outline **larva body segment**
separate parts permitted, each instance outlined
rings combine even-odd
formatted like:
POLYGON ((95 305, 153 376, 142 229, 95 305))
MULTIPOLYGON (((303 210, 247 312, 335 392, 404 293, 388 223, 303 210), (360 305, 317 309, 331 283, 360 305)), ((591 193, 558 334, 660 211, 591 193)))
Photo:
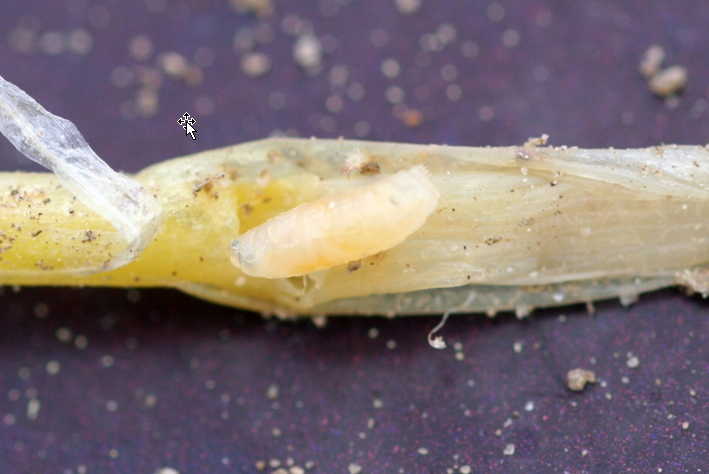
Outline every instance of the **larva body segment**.
POLYGON ((234 242, 231 249, 231 261, 247 275, 268 278, 284 278, 303 275, 327 269, 366 257, 391 248, 402 242, 411 234, 422 226, 428 216, 435 210, 439 195, 424 166, 420 165, 404 170, 365 186, 356 186, 344 192, 326 196, 315 201, 302 204, 248 231, 234 242))

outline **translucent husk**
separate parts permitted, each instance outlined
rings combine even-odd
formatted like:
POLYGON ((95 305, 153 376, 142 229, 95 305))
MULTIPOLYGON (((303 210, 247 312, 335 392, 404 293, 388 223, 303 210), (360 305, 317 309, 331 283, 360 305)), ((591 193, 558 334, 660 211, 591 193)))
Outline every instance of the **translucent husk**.
MULTIPOLYGON (((55 274, 61 274, 68 277, 115 269, 132 261, 142 252, 160 225, 162 210, 155 198, 136 182, 114 171, 95 154, 73 123, 50 113, 22 90, 0 77, 0 130, 17 149, 30 159, 54 172, 61 183, 88 208, 110 222, 120 236, 112 236, 110 250, 100 254, 95 251, 84 255, 67 255, 68 260, 44 263, 41 250, 35 261, 41 268, 51 266, 55 274)), ((24 226, 26 231, 35 227, 31 232, 36 238, 46 225, 53 223, 60 229, 55 236, 65 240, 76 240, 75 230, 70 223, 66 228, 62 222, 42 219, 42 226, 37 226, 42 215, 31 215, 23 201, 28 191, 13 186, 20 183, 9 182, 9 200, 4 207, 13 207, 13 202, 30 215, 33 221, 24 226)), ((10 227, 0 227, 0 245, 7 240, 0 249, 0 253, 10 250, 15 239, 13 232, 22 232, 22 221, 10 222, 10 227)), ((51 191, 47 187, 43 192, 48 193, 42 199, 51 201, 51 191)), ((87 234, 79 239, 91 240, 93 235, 87 234)), ((20 250, 25 247, 18 241, 20 250)), ((53 188, 58 189, 59 185, 55 183, 53 188)))
MULTIPOLYGON (((665 146, 634 150, 590 150, 544 147, 467 148, 330 140, 279 139, 273 138, 159 163, 133 176, 165 209, 162 225, 141 255, 119 269, 68 278, 62 269, 91 266, 106 259, 124 243, 109 221, 76 199, 52 174, 0 173, 0 283, 11 285, 83 285, 143 287, 169 286, 215 302, 281 316, 339 314, 412 314, 439 313, 452 309, 463 311, 496 311, 514 309, 522 316, 532 308, 618 297, 628 303, 639 293, 680 283, 705 294, 708 290, 704 269, 709 259, 709 243, 704 220, 709 214, 709 149, 701 146, 665 146), (236 236, 297 205, 356 185, 367 178, 356 172, 342 174, 343 163, 354 154, 363 154, 386 174, 424 164, 441 196, 437 208, 420 229, 395 248, 362 260, 360 269, 349 273, 346 264, 298 278, 272 280, 247 276, 230 263, 227 248, 236 236)), ((387 232, 387 222, 381 222, 381 232, 387 232)))

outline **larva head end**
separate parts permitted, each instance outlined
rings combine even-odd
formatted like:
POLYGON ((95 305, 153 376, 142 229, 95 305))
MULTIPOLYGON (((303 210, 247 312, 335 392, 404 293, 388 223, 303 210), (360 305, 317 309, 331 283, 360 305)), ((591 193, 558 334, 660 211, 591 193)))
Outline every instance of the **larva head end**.
POLYGON ((240 252, 239 245, 239 240, 233 240, 229 247, 229 253, 232 264, 238 268, 242 268, 244 261, 243 257, 240 252))
POLYGON ((248 275, 255 276, 259 276, 255 271, 256 256, 247 239, 245 242, 242 235, 240 240, 234 239, 229 246, 228 252, 233 265, 241 270, 248 275))

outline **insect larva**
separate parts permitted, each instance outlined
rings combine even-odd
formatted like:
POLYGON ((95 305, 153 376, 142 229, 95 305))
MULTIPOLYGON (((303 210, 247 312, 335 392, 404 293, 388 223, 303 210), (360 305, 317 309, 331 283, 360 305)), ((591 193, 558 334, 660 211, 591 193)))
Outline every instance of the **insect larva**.
POLYGON ((358 186, 346 191, 303 204, 270 220, 259 226, 250 230, 233 242, 231 249, 231 261, 247 275, 269 278, 284 278, 308 274, 357 260, 391 248, 402 242, 422 225, 436 207, 439 195, 424 166, 420 165, 397 173, 365 186, 358 186))

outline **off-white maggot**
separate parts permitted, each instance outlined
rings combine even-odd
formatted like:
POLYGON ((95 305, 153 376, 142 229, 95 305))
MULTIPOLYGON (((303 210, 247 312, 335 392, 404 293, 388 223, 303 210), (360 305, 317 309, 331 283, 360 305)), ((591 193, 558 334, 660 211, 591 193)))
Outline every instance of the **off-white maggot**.
POLYGON ((423 225, 426 219, 436 208, 439 196, 424 167, 419 165, 409 170, 403 170, 385 178, 363 186, 355 186, 343 192, 329 195, 315 201, 302 204, 269 220, 265 223, 248 231, 232 243, 232 262, 248 275, 267 278, 284 278, 306 275, 359 260, 389 249, 399 244, 423 225))
POLYGON ((532 308, 618 297, 629 303, 640 293, 679 284, 706 295, 709 291, 709 241, 705 224, 709 213, 709 147, 668 145, 636 150, 587 150, 530 143, 516 147, 476 148, 329 140, 272 138, 158 163, 129 178, 114 176, 107 166, 98 165, 78 131, 40 108, 30 97, 0 80, 0 127, 25 153, 46 158, 48 152, 63 181, 48 173, 0 173, 0 283, 12 285, 168 286, 219 303, 277 315, 400 314, 514 310, 522 316, 532 308), (232 265, 229 250, 237 236, 242 257, 248 246, 255 250, 259 271, 232 265), (412 213, 406 227, 396 220, 408 214, 389 208, 372 217, 382 198, 402 201, 395 207, 412 213), (403 177, 406 185, 381 194, 376 189, 403 177), (340 213, 329 214, 329 202, 347 203, 340 213), (357 251, 331 251, 354 241, 357 251), (352 223, 343 234, 336 229, 344 223, 352 223), (106 186, 89 186, 93 180, 106 186))

